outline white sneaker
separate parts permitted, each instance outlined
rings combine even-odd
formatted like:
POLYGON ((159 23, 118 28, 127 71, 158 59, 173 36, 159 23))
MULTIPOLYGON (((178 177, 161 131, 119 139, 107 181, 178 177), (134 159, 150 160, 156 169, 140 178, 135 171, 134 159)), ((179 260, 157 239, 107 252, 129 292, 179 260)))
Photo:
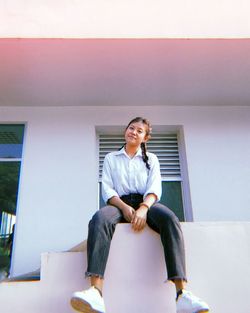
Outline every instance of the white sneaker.
POLYGON ((203 301, 197 297, 192 294, 191 292, 184 290, 182 290, 182 294, 178 297, 176 305, 177 309, 177 313, 194 313, 209 312, 209 308, 207 304, 203 301))
POLYGON ((105 308, 104 301, 99 292, 96 288, 92 286, 91 288, 87 289, 88 290, 74 292, 71 299, 71 305, 75 310, 79 312, 90 313, 105 313, 105 308))

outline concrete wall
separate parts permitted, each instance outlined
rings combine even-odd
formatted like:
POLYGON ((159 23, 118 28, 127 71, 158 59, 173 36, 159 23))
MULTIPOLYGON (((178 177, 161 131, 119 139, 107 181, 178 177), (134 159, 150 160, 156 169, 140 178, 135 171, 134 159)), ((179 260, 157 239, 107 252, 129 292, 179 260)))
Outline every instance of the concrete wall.
MULTIPOLYGON (((250 293, 249 288, 250 264, 250 222, 212 222, 206 223, 199 222, 195 223, 181 223, 185 240, 188 283, 187 288, 209 304, 211 312, 216 313, 224 312, 231 313, 248 313, 250 309, 250 293)), ((162 282, 167 278, 162 246, 158 235, 147 227, 142 233, 134 233, 128 224, 119 224, 113 238, 105 275, 104 296, 107 311, 111 313, 123 312, 140 313, 165 313, 176 312, 175 303, 175 289, 173 283, 166 284, 162 282), (116 286, 119 279, 119 288, 116 286)), ((88 280, 83 279, 87 262, 86 251, 82 252, 60 253, 43 253, 41 261, 41 282, 14 282, 0 283, 0 294, 1 312, 8 313, 59 313, 73 313, 69 303, 72 292, 87 288, 89 284, 88 280)))
POLYGON ((48 0, 39 1, 25 0, 0 0, 0 37, 26 38, 30 37, 41 38, 45 37, 54 38, 114 38, 140 38, 144 37, 151 38, 199 38, 209 38, 213 37, 220 38, 230 38, 249 37, 250 32, 249 21, 249 1, 245 0, 235 1, 237 0, 221 1, 214 0, 206 1, 192 0, 188 1, 150 0, 114 0, 104 1, 98 0, 86 1, 56 0, 52 1, 48 0))
POLYGON ((112 125, 126 125, 129 120, 135 116, 142 115, 148 117, 154 126, 167 125, 177 125, 182 126, 185 145, 190 191, 194 221, 241 221, 250 220, 250 144, 250 107, 135 107, 0 107, 0 122, 25 122, 26 126, 18 203, 16 236, 12 274, 21 274, 39 267, 41 252, 65 250, 78 243, 86 237, 88 220, 97 208, 98 200, 98 192, 97 188, 98 174, 96 132, 96 127, 112 125))

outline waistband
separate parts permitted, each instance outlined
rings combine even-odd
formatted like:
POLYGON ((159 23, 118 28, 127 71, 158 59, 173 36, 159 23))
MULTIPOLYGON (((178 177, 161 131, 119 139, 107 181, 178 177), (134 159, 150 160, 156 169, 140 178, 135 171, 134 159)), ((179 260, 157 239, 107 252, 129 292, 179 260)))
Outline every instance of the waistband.
POLYGON ((141 202, 143 202, 143 195, 135 193, 131 193, 131 194, 121 196, 120 198, 127 204, 135 208, 139 208, 138 207, 141 202))

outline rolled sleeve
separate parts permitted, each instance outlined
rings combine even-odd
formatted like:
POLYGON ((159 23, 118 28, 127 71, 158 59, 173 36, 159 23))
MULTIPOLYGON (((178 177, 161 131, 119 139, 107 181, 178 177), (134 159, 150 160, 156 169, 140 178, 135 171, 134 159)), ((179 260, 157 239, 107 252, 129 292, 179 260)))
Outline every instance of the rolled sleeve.
POLYGON ((104 161, 103 165, 102 178, 102 197, 105 203, 107 203, 109 199, 115 196, 118 196, 118 193, 115 191, 111 174, 112 173, 111 168, 109 157, 109 155, 106 155, 104 161))
POLYGON ((148 194, 155 194, 157 198, 157 201, 159 201, 161 197, 162 191, 161 179, 160 166, 159 161, 156 155, 152 154, 151 153, 151 158, 149 174, 147 183, 146 190, 144 195, 144 199, 148 194))

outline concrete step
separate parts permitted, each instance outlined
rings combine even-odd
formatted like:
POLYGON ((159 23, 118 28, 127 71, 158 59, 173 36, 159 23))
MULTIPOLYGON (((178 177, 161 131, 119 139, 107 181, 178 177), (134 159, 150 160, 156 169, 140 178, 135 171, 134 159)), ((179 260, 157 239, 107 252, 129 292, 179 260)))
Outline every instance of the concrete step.
MULTIPOLYGON (((175 289, 172 283, 164 283, 167 277, 161 244, 159 238, 160 236, 147 227, 143 232, 136 234, 131 230, 130 225, 118 225, 112 241, 106 272, 104 295, 107 313, 128 313, 151 313, 155 312, 162 313, 175 313, 175 289)), ((45 313, 56 313, 60 312, 67 313, 72 312, 69 302, 71 293, 76 290, 80 290, 88 287, 88 280, 84 278, 84 273, 87 265, 86 252, 62 252, 60 253, 43 253, 41 257, 41 280, 38 282, 16 282, 0 284, 0 296, 1 306, 4 302, 4 313, 11 313, 14 309, 16 313, 45 313), (14 294, 16 298, 13 303, 14 294)))
MULTIPOLYGON (((188 286, 195 294, 208 302, 212 313, 220 313, 225 311, 229 313, 243 313, 250 312, 250 295, 248 284, 250 273, 250 222, 211 222, 209 223, 183 223, 182 227, 186 245, 187 268, 189 282, 188 286)), ((163 284, 166 277, 165 263, 159 235, 148 228, 138 234, 133 232, 128 224, 122 224, 117 226, 112 242, 106 273, 104 295, 108 313, 175 313, 175 291, 172 283, 163 284)), ((70 296, 73 291, 88 287, 88 282, 84 277, 84 272, 87 264, 86 257, 86 252, 64 252, 62 253, 43 253, 41 259, 41 281, 31 282, 12 282, 0 284, 0 294, 1 312, 6 313, 59 313, 73 313, 69 303, 70 296)))

